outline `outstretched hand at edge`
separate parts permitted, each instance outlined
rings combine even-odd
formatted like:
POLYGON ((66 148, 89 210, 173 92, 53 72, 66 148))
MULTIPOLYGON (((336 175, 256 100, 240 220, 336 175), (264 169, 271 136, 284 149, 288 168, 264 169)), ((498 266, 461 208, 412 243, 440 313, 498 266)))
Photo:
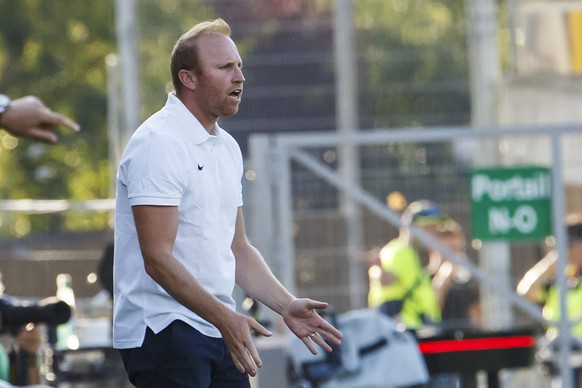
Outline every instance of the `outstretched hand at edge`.
POLYGON ((318 314, 316 310, 322 310, 328 307, 327 303, 305 298, 298 298, 291 301, 282 316, 285 323, 294 334, 302 341, 312 354, 316 355, 318 352, 314 345, 316 344, 327 352, 331 352, 332 348, 324 341, 326 340, 336 345, 341 345, 342 333, 318 314))

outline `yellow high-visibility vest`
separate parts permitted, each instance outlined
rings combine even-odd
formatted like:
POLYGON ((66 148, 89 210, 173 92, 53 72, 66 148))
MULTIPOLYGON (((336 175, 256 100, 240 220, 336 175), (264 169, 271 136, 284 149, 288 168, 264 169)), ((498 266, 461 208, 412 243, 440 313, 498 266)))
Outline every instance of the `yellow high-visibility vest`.
MULTIPOLYGON (((575 285, 571 285, 567 292, 566 299, 566 304, 568 311, 568 318, 571 320, 576 320, 582 317, 582 278, 578 278, 575 285)), ((560 314, 559 291, 558 286, 555 284, 550 287, 548 291, 547 298, 543 308, 543 317, 551 321, 556 321, 560 319, 560 314)), ((581 322, 571 327, 571 333, 573 336, 582 337, 582 322, 581 322)), ((558 333, 558 327, 552 326, 547 329, 547 335, 552 338, 556 337, 558 333)))
POLYGON ((435 323, 440 322, 441 316, 437 298, 429 277, 422 268, 418 254, 411 246, 400 239, 394 239, 384 246, 380 252, 381 267, 383 271, 392 273, 396 279, 392 284, 384 286, 378 280, 370 282, 369 307, 377 307, 386 302, 402 300, 403 304, 400 316, 406 327, 413 329, 423 326, 423 319, 435 323))

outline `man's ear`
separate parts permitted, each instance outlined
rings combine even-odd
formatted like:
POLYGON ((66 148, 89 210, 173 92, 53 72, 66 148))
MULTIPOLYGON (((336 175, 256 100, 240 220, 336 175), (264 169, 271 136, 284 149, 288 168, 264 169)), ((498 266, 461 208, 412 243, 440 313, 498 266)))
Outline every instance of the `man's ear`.
POLYGON ((181 82, 186 88, 192 91, 194 91, 196 88, 197 81, 196 77, 193 72, 188 70, 184 69, 180 70, 178 74, 181 82))

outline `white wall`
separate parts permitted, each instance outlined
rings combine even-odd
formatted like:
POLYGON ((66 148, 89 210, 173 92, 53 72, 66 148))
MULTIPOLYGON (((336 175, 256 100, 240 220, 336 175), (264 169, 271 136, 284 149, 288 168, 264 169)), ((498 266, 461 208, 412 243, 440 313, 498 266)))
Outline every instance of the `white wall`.
MULTIPOLYGON (((569 135, 563 143, 563 158, 565 183, 571 185, 582 185, 582 78, 573 76, 537 76, 504 81, 499 88, 498 120, 500 125, 525 125, 566 124, 581 123, 581 134, 569 135)), ((501 154, 504 162, 535 163, 549 165, 551 158, 551 147, 548 139, 534 138, 526 140, 521 137, 519 141, 507 140, 500 143, 501 154)))

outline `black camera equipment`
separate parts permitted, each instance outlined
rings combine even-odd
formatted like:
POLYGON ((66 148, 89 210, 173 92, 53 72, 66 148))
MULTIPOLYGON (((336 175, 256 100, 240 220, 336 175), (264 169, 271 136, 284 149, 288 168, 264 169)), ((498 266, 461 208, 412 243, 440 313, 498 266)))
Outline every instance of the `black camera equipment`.
MULTIPOLYGON (((23 302, 3 295, 0 299, 0 333, 9 332, 13 335, 17 334, 23 326, 29 323, 44 324, 48 326, 49 341, 56 342, 56 326, 67 322, 71 317, 71 307, 65 302, 55 297, 46 298, 36 302, 23 302)), ((10 356, 11 368, 14 372, 12 378, 14 383, 18 385, 28 385, 29 380, 28 371, 29 362, 27 352, 17 349, 12 349, 10 356)))
POLYGON ((46 298, 36 302, 19 302, 6 297, 0 297, 0 333, 10 331, 15 332, 23 325, 30 323, 43 323, 49 325, 57 325, 65 323, 71 318, 71 308, 67 303, 55 297, 46 298))

